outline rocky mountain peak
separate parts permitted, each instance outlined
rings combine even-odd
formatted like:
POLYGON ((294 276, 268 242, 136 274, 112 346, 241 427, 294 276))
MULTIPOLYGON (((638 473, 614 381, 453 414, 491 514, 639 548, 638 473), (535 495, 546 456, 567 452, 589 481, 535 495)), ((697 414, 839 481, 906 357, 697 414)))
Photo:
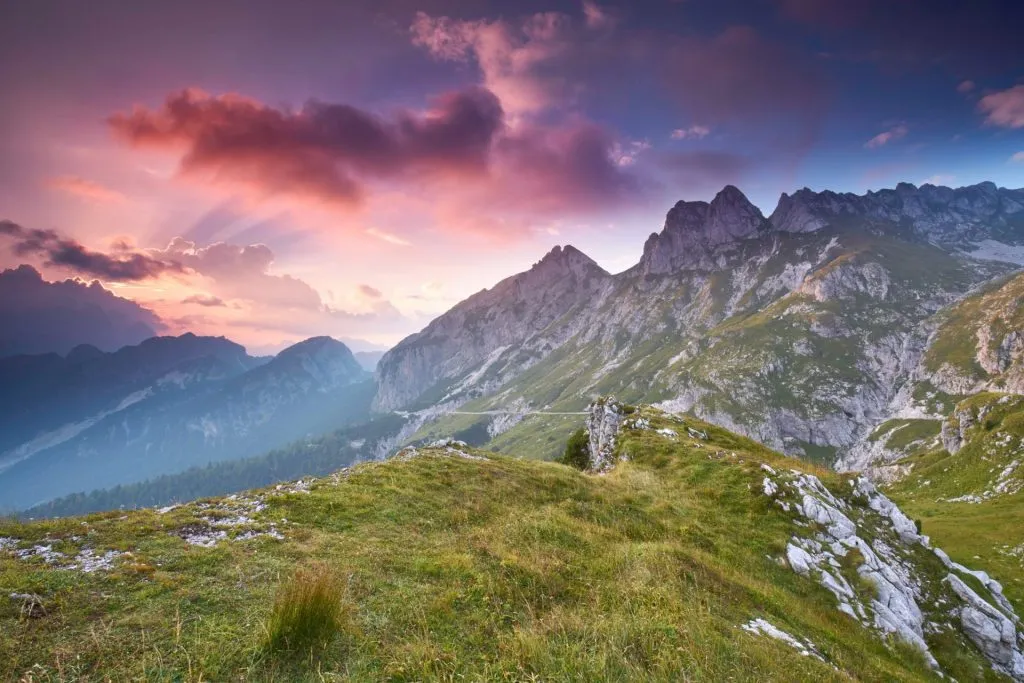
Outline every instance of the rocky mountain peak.
POLYGON ((775 229, 787 232, 810 232, 854 218, 866 226, 878 230, 909 227, 920 239, 950 247, 962 248, 991 239, 1013 244, 1024 243, 1024 191, 1000 188, 990 181, 975 185, 955 188, 925 184, 919 187, 909 183, 899 183, 895 188, 868 192, 863 195, 827 191, 817 192, 804 188, 791 195, 783 193, 775 210, 769 219, 775 229))
POLYGON ((679 201, 668 212, 662 233, 652 234, 645 245, 641 266, 649 273, 664 273, 682 267, 692 266, 704 263, 714 248, 759 235, 768 225, 763 215, 737 187, 727 184, 710 203, 701 201, 679 201))
POLYGON ((257 386, 278 385, 282 383, 304 383, 311 380, 320 390, 332 389, 365 378, 367 374, 346 345, 331 337, 311 337, 283 350, 272 358, 266 365, 250 373, 246 380, 248 384, 257 386))
POLYGON ((561 246, 557 245, 550 251, 527 272, 534 273, 554 274, 561 276, 572 274, 579 276, 594 274, 608 274, 595 261, 578 249, 570 245, 561 246))
POLYGON ((726 185, 715 197, 709 205, 706 223, 704 229, 708 244, 722 244, 754 236, 765 226, 765 218, 759 209, 751 203, 739 189, 731 185, 726 185))

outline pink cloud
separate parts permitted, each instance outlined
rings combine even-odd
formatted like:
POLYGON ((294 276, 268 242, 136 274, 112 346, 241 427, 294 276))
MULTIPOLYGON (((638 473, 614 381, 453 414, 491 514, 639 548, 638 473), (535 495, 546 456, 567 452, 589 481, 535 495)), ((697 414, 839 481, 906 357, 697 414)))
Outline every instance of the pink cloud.
POLYGON ((566 15, 554 12, 535 14, 518 25, 502 20, 483 20, 467 21, 432 16, 419 11, 410 29, 413 44, 424 48, 436 59, 455 61, 475 60, 481 70, 483 85, 497 96, 505 110, 511 115, 532 114, 561 103, 570 97, 571 88, 567 78, 557 70, 546 69, 548 65, 571 50, 571 19, 566 15))
POLYGON ((978 109, 986 115, 986 124, 1008 128, 1024 128, 1024 84, 1020 84, 1005 90, 989 94, 982 97, 978 104, 978 109))
POLYGON ((390 121, 348 105, 311 102, 298 111, 279 110, 238 95, 211 96, 194 89, 170 95, 159 110, 136 107, 131 113, 114 115, 108 120, 115 134, 135 146, 182 149, 181 174, 253 188, 263 194, 300 196, 347 206, 356 206, 364 199, 364 185, 371 180, 416 176, 480 174, 485 168, 491 143, 503 126, 503 113, 497 99, 485 89, 472 88, 436 97, 432 108, 420 115, 400 111, 390 121))
POLYGON ((588 28, 598 30, 613 27, 617 21, 604 9, 592 0, 583 0, 582 7, 586 24, 588 28))
MULTIPOLYGON (((240 186, 260 197, 316 202, 344 209, 364 206, 373 210, 395 193, 424 198, 447 214, 438 227, 456 233, 472 221, 474 232, 486 232, 489 225, 505 236, 511 234, 506 225, 484 218, 495 211, 529 217, 549 212, 588 213, 629 203, 641 195, 644 183, 632 167, 650 143, 622 140, 604 128, 577 116, 543 124, 522 120, 515 126, 507 126, 497 97, 484 88, 474 87, 435 98, 433 107, 423 114, 401 112, 389 120, 344 104, 312 103, 297 111, 275 108, 235 95, 216 97, 190 91, 171 95, 161 110, 140 109, 110 118, 114 131, 134 145, 180 150, 182 176, 240 186)), ((398 246, 409 246, 408 234, 381 225, 361 229, 367 236, 398 246)))
POLYGON ((278 275, 270 272, 275 257, 273 251, 264 244, 241 245, 219 242, 203 247, 181 237, 176 237, 165 248, 147 250, 150 256, 161 261, 169 261, 182 264, 197 274, 210 279, 210 294, 227 299, 238 299, 254 301, 278 308, 320 310, 324 307, 318 292, 301 279, 286 274, 278 275))
POLYGON ((121 202, 125 200, 125 196, 121 193, 111 189, 99 183, 75 176, 61 176, 50 179, 47 183, 48 186, 88 200, 100 202, 121 202))
POLYGON ((878 134, 866 142, 864 146, 869 149, 875 149, 886 145, 894 141, 901 139, 906 136, 909 131, 908 127, 903 124, 899 124, 889 129, 878 134))
POLYGON ((962 94, 966 94, 972 92, 976 86, 974 82, 970 80, 964 80, 957 85, 957 91, 962 94))

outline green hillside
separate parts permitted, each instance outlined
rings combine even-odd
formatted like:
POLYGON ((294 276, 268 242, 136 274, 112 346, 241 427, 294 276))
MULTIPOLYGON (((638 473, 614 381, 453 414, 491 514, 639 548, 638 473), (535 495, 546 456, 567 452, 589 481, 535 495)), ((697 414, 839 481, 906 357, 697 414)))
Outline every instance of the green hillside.
MULTIPOLYGON (((809 548, 826 529, 798 515, 801 488, 846 510, 865 542, 888 549, 914 570, 928 627, 923 636, 943 672, 961 680, 1001 680, 967 638, 945 620, 953 600, 940 559, 918 541, 902 543, 889 521, 844 477, 783 456, 710 424, 645 408, 633 412, 617 436, 618 464, 606 474, 587 474, 560 464, 504 456, 453 443, 403 451, 387 462, 362 464, 319 479, 166 509, 117 512, 49 521, 0 523, 0 587, 15 597, 0 603, 0 678, 7 680, 288 681, 542 680, 546 681, 737 680, 909 681, 938 679, 918 649, 840 611, 820 572, 802 575, 791 569, 794 544, 809 548), (301 626, 326 626, 304 641, 301 626), (790 643, 767 634, 789 633, 790 643), (302 615, 305 603, 322 608, 302 615)), ((859 551, 850 550, 834 570, 860 613, 877 592, 859 551)))
MULTIPOLYGON (((910 468, 905 477, 891 487, 889 492, 905 511, 923 522, 924 531, 958 560, 1005 578, 1006 596, 1020 608, 1024 608, 1024 510, 1020 493, 1024 486, 1024 397, 984 392, 962 402, 944 424, 950 445, 960 444, 955 453, 950 453, 938 437, 925 439, 910 447, 910 455, 896 462, 910 468)), ((890 439, 890 446, 901 432, 897 431, 890 439)))

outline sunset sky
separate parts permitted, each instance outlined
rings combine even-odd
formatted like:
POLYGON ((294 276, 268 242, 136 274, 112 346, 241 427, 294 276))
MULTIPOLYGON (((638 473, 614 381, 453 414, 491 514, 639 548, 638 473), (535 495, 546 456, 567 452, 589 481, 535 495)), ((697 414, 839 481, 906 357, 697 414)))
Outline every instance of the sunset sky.
POLYGON ((402 0, 347 1, 185 0, 162 2, 32 0, 0 3, 0 221, 0 268, 31 263, 49 280, 92 280, 157 312, 168 333, 223 334, 262 353, 319 333, 386 348, 473 292, 528 267, 556 244, 572 243, 613 273, 632 265, 671 204, 680 199, 710 199, 726 182, 737 185, 768 214, 782 192, 804 187, 860 192, 906 182, 963 185, 989 179, 1004 187, 1024 187, 1024 2, 929 0, 697 0, 493 2, 402 0))

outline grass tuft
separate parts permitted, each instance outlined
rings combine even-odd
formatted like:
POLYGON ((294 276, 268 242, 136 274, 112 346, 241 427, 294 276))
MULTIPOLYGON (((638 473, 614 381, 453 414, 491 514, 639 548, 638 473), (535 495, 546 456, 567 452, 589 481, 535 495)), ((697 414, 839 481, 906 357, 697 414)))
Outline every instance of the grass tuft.
POLYGON ((290 580, 279 587, 271 616, 267 625, 267 648, 275 652, 308 653, 318 648, 324 648, 338 635, 344 631, 350 615, 344 608, 344 592, 342 583, 334 571, 324 563, 317 563, 298 569, 290 580))

